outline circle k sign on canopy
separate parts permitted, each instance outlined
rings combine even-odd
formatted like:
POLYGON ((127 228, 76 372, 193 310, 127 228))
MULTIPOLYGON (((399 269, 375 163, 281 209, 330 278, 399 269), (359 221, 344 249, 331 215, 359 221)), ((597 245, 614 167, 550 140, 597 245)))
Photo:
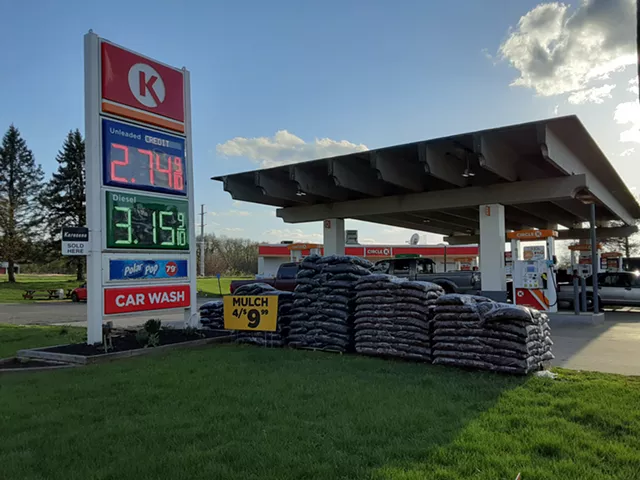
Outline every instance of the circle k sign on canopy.
POLYGON ((185 108, 184 87, 184 77, 182 71, 161 64, 107 42, 101 44, 102 110, 107 113, 125 117, 184 133, 185 108))

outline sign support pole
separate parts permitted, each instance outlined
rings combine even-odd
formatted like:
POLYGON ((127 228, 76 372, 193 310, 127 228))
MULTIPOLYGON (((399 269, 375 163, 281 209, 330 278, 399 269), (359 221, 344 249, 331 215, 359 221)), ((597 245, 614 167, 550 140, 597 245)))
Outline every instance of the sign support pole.
MULTIPOLYGON (((190 183, 189 187, 191 200, 189 203, 190 209, 189 215, 191 219, 195 219, 195 202, 193 201, 195 187, 194 182, 195 178, 194 171, 192 136, 191 106, 190 85, 190 72, 183 66, 184 85, 185 119, 184 117, 186 144, 185 142, 187 162, 190 171, 189 175, 190 183)), ((190 251, 189 255, 190 275, 190 307, 185 310, 185 322, 189 327, 197 328, 200 322, 198 313, 197 292, 197 257, 196 253, 197 245, 195 222, 191 221, 192 226, 189 230, 189 239, 190 251)))
POLYGON ((86 175, 86 217, 89 230, 89 254, 87 258, 87 344, 92 345, 102 342, 102 297, 101 258, 102 254, 101 175, 100 126, 100 64, 99 37, 90 30, 84 37, 85 95, 85 153, 86 175))

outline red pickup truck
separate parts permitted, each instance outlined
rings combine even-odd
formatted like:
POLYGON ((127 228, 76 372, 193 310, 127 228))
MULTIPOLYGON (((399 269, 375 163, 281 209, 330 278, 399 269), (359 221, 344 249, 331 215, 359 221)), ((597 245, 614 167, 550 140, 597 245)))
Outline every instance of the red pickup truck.
POLYGON ((280 265, 275 278, 258 279, 250 280, 242 280, 232 281, 230 285, 230 293, 234 293, 237 288, 241 286, 258 283, 263 283, 268 284, 281 291, 293 291, 295 287, 295 279, 300 265, 296 263, 285 263, 280 265))

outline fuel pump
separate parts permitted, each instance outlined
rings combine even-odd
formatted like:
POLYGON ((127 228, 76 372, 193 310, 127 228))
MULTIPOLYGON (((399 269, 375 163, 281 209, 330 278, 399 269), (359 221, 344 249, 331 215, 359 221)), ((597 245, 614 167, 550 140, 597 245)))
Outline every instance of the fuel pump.
MULTIPOLYGON (((585 279, 591 276, 593 271, 593 263, 591 256, 591 246, 588 244, 575 244, 568 247, 570 251, 572 271, 577 272, 578 276, 585 279)), ((597 244, 597 257, 595 264, 597 265, 601 265, 601 256, 600 251, 603 245, 597 244)), ((600 270, 603 270, 601 266, 600 270)))
POLYGON ((541 311, 550 312, 557 312, 557 294, 555 266, 556 262, 554 242, 558 235, 557 231, 551 230, 522 230, 508 233, 508 237, 511 241, 513 299, 515 304, 534 308, 541 311), (520 254, 521 243, 529 241, 544 241, 546 245, 525 246, 520 254))
POLYGON ((623 254, 620 252, 605 252, 600 255, 601 259, 601 271, 605 271, 611 273, 617 273, 623 271, 623 264, 622 260, 623 254))

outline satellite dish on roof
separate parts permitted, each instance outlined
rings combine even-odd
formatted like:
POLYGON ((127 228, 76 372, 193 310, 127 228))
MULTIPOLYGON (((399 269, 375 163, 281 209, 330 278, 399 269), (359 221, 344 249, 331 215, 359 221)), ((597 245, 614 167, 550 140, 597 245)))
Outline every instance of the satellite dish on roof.
POLYGON ((411 236, 410 241, 410 245, 418 245, 420 239, 419 234, 415 233, 411 236))

